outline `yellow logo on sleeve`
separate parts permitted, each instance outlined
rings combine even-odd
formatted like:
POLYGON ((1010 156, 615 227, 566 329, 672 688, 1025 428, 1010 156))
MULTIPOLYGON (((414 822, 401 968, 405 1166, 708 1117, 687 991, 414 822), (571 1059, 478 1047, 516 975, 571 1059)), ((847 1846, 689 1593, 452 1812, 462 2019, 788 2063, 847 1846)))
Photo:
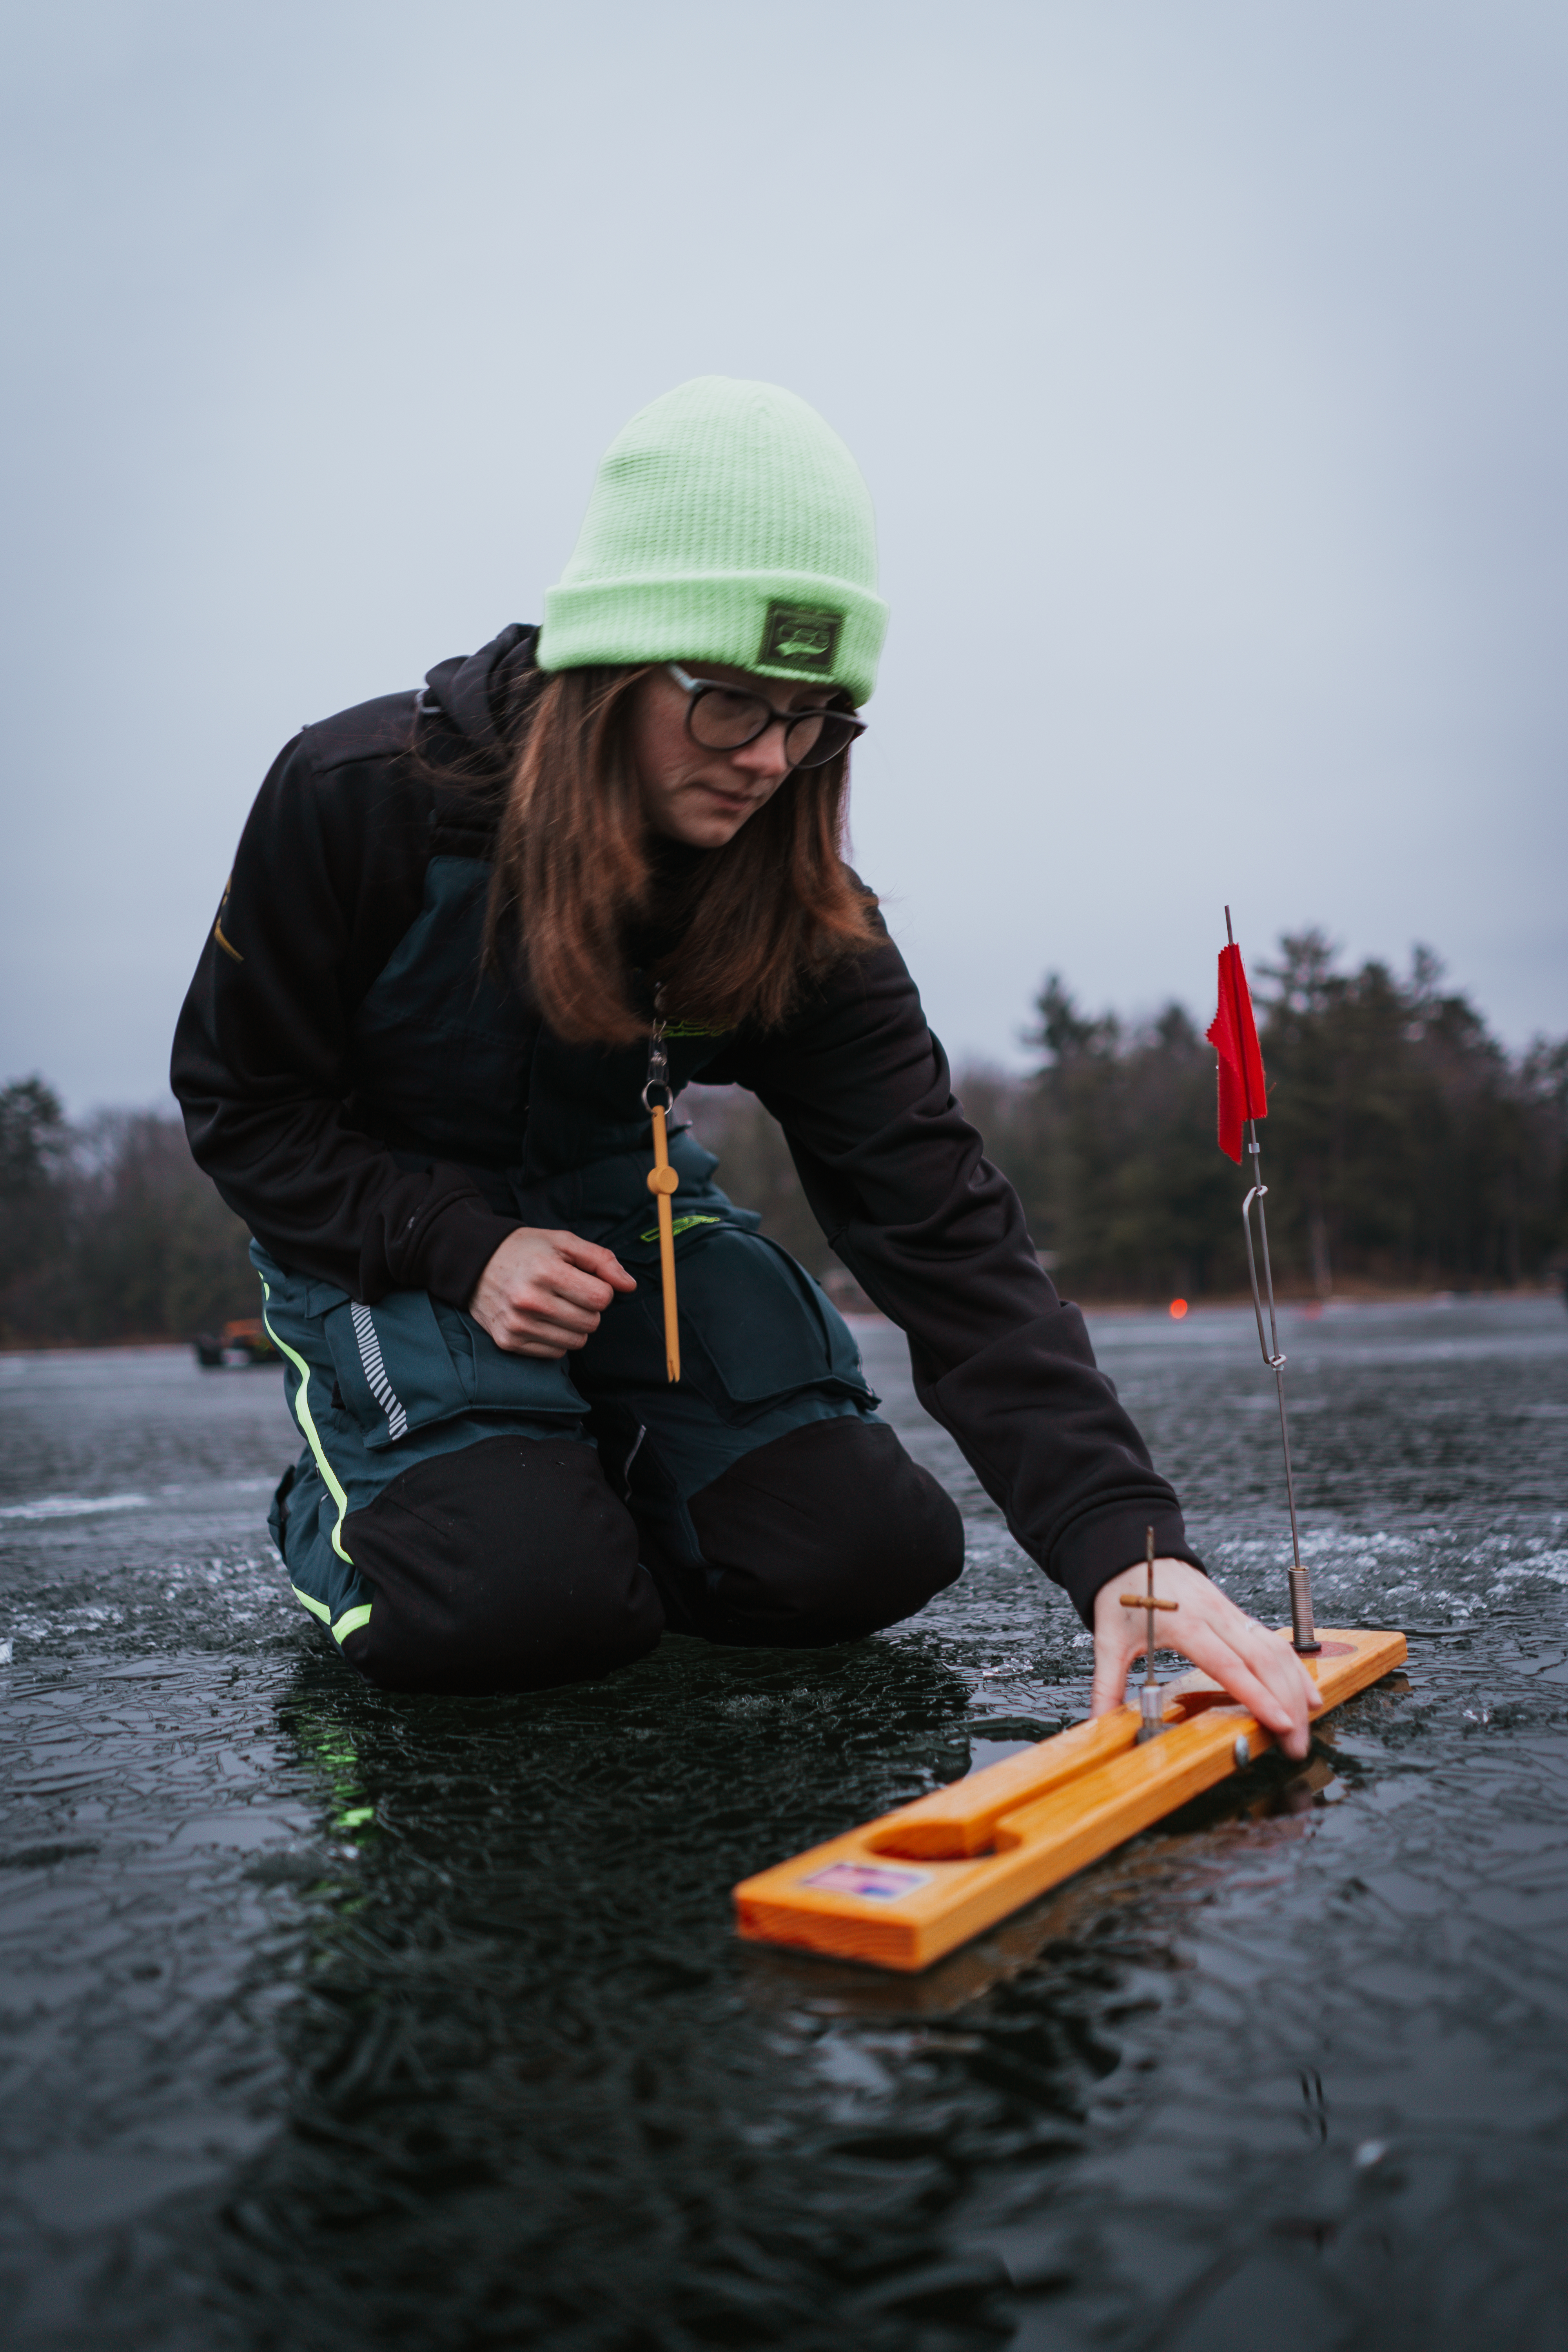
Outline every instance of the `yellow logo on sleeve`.
POLYGON ((222 929, 224 916, 227 911, 233 878, 232 871, 226 883, 217 915, 213 927, 213 937, 217 944, 226 955, 237 963, 242 963, 245 958, 233 945, 222 929))

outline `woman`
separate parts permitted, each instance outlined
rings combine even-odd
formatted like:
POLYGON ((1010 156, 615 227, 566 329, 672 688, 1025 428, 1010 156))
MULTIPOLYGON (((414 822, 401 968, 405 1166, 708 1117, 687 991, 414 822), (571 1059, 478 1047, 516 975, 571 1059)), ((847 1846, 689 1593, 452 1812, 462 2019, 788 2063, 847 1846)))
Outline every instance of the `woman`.
POLYGON ((425 683, 303 730, 264 782, 177 1029, 173 1074, 195 1156, 247 1223, 305 1451, 279 1490, 270 1524, 299 1597, 361 1673, 392 1688, 465 1691, 536 1687, 605 1672, 647 1653, 666 1625, 731 1643, 805 1645, 853 1639, 915 1612, 962 1569, 959 1514, 879 1417, 851 1335, 821 1290, 714 1184, 715 1160, 679 1127, 672 1142, 683 1379, 666 1379, 645 1092, 656 1038, 674 1096, 692 1078, 751 1088, 783 1124, 811 1204, 839 1257, 908 1338, 920 1398, 957 1440, 1020 1542, 1070 1594, 1096 1635, 1096 1707, 1119 1704, 1142 1622, 1120 1607, 1154 1526, 1173 1640, 1304 1753, 1311 1685, 1286 1646, 1219 1595, 1187 1547, 1180 1510, 1032 1250, 1019 1205, 951 1096, 947 1066, 873 899, 841 859, 849 754, 884 635, 869 498, 847 449, 805 403, 775 387, 707 377, 679 387, 634 418, 604 459, 578 547, 537 631, 516 626, 425 683))

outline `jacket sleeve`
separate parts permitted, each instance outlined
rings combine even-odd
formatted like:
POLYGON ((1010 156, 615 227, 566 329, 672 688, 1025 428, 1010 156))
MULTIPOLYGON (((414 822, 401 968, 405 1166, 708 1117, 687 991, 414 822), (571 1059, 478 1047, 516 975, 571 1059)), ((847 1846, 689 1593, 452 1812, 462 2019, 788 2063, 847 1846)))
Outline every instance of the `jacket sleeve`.
POLYGON ((1188 1545, 1179 1506, 1095 1360, 1080 1310, 1060 1300, 1037 1262, 1016 1193, 991 1163, 952 1092, 948 1066, 898 950, 889 941, 838 971, 818 999, 784 1032, 739 1051, 722 1073, 752 1088, 783 1126, 809 1201, 832 1246, 874 1302, 907 1333, 917 1392, 926 1410, 952 1433, 1021 1545, 1068 1593, 1088 1624, 1101 1584, 1144 1556, 1146 1528, 1153 1525, 1158 1551, 1201 1565, 1188 1545))
POLYGON ((462 1169, 438 1163, 408 1171, 379 1139, 356 1129, 345 1107, 353 1012, 421 905, 430 796, 407 778, 406 762, 381 758, 317 767, 308 731, 285 749, 268 774, 244 829, 231 876, 177 1023, 171 1075, 194 1155, 227 1202, 280 1262, 373 1302, 393 1288, 421 1288, 464 1307, 490 1254, 517 1221, 495 1215, 462 1169))

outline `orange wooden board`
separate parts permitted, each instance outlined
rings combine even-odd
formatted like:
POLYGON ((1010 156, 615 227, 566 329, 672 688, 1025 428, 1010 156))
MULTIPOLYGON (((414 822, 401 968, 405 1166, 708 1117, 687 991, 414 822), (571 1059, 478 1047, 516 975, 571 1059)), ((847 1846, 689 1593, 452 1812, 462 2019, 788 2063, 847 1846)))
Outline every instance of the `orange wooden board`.
MULTIPOLYGON (((922 1969, 1217 1782, 1274 1744, 1271 1735, 1206 1675, 1194 1673, 1164 1686, 1166 1731, 1139 1747, 1136 1706, 1080 1725, 742 1882, 734 1891, 741 1936, 912 1972, 922 1969)), ((1319 1629, 1321 1653, 1306 1661, 1330 1709, 1405 1663, 1407 1644, 1398 1632, 1319 1629)))

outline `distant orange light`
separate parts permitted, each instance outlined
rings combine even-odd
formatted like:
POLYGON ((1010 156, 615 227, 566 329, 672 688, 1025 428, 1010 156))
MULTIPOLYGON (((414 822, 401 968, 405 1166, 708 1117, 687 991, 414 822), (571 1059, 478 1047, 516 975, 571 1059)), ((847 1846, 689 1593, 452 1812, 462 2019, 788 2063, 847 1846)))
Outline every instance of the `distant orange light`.
POLYGON ((1170 1302, 1169 1312, 1173 1319, 1179 1320, 1184 1318, 1188 1311, 1188 1302, 1184 1298, 1176 1297, 1170 1302))

